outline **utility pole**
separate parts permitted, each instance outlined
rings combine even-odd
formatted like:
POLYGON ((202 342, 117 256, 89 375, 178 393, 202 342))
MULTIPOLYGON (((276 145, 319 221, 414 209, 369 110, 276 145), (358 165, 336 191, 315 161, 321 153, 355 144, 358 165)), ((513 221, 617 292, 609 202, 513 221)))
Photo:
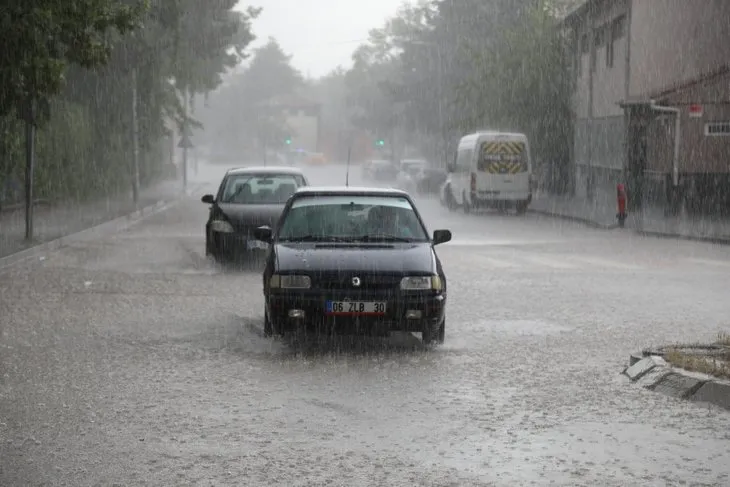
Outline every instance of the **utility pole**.
MULTIPOLYGON (((188 91, 186 86, 183 91, 183 120, 182 129, 183 133, 182 135, 184 140, 187 136, 188 132, 188 91)), ((183 176, 183 190, 186 191, 187 190, 188 168, 188 149, 187 144, 182 144, 183 154, 183 158, 182 162, 183 168, 182 172, 183 176)))
POLYGON ((34 236, 33 219, 33 197, 35 154, 35 135, 36 131, 35 126, 35 106, 33 98, 29 97, 27 101, 25 123, 26 151, 25 191, 25 241, 32 241, 34 236))
POLYGON ((140 184, 139 157, 139 138, 138 115, 137 86, 137 68, 135 67, 132 72, 132 125, 133 147, 133 183, 132 181, 133 199, 136 206, 139 202, 140 184))
POLYGON ((444 125, 443 110, 443 75, 444 67, 440 43, 436 43, 438 62, 438 101, 439 123, 442 141, 441 140, 444 160, 443 163, 448 165, 448 143, 444 125))

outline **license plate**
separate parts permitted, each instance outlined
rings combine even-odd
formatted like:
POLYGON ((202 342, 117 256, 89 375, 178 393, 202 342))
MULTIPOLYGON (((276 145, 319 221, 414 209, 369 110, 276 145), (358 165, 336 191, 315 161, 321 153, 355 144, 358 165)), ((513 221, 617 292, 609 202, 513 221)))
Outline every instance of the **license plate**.
POLYGON ((386 302, 380 302, 346 301, 326 301, 326 314, 333 315, 384 315, 386 311, 386 302))
POLYGON ((247 241, 247 247, 249 250, 260 249, 265 250, 268 248, 268 244, 264 242, 255 240, 251 240, 247 241))

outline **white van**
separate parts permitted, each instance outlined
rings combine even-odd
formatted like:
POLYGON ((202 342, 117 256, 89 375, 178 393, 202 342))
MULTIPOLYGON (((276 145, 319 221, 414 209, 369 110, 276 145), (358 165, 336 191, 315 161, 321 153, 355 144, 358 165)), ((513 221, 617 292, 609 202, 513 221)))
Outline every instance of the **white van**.
POLYGON ((515 208, 519 214, 525 213, 532 199, 533 186, 532 167, 528 139, 524 134, 490 131, 471 134, 463 137, 460 141, 455 159, 449 168, 449 181, 444 188, 444 201, 451 209, 460 206, 467 212, 474 208, 515 208))

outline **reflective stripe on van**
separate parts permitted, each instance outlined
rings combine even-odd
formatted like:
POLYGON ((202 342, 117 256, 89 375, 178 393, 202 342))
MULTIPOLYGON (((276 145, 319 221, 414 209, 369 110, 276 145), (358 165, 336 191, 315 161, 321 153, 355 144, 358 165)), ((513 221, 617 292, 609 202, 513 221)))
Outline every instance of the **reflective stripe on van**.
POLYGON ((528 171, 528 166, 527 155, 525 149, 525 143, 517 141, 513 142, 502 141, 504 142, 486 142, 481 145, 477 167, 479 171, 494 174, 516 174, 528 171))

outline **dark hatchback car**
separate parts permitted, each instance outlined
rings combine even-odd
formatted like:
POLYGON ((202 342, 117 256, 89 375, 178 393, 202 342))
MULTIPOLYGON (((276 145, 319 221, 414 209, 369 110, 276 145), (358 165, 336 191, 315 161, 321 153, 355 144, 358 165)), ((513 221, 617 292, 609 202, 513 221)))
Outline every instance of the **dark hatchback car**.
POLYGON ((211 255, 218 260, 238 255, 248 250, 269 247, 265 242, 258 241, 254 238, 253 231, 263 225, 275 225, 289 197, 299 188, 309 184, 301 169, 289 167, 248 167, 228 170, 220 185, 217 195, 206 195, 201 198, 203 202, 211 205, 208 220, 205 227, 206 235, 206 255, 211 255))
POLYGON ((333 188, 304 188, 298 190, 288 202, 277 225, 273 229, 265 225, 255 231, 256 238, 271 243, 263 276, 263 286, 265 298, 265 317, 264 330, 266 335, 308 332, 325 335, 340 334, 386 335, 392 331, 421 332, 423 343, 443 342, 445 335, 446 277, 434 246, 451 240, 450 230, 436 230, 431 238, 408 193, 392 189, 333 188))

